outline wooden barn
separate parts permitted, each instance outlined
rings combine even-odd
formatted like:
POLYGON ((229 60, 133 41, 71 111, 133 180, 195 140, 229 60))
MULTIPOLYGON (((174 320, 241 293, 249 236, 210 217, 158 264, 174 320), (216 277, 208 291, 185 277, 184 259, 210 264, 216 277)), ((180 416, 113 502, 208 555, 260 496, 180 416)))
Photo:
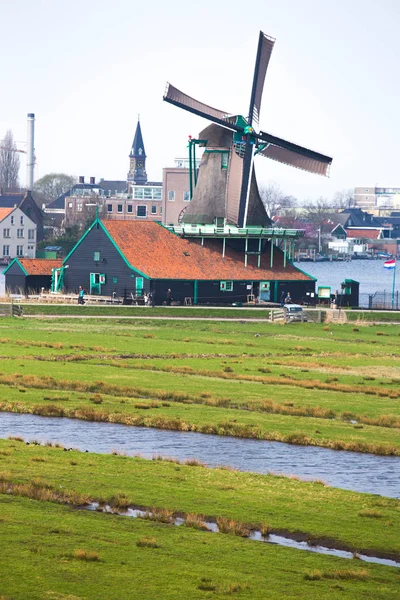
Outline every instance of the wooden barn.
POLYGON ((166 301, 168 289, 171 289, 174 301, 183 304, 231 304, 237 302, 247 302, 249 295, 268 301, 279 301, 282 291, 290 292, 293 301, 301 302, 315 293, 315 279, 292 265, 283 252, 276 247, 270 239, 262 239, 261 229, 253 242, 255 250, 251 252, 251 240, 246 241, 246 254, 243 250, 243 240, 218 239, 214 234, 207 237, 185 237, 183 233, 177 234, 155 222, 96 220, 64 260, 59 280, 65 293, 74 293, 81 286, 90 294, 122 298, 127 303, 151 291, 157 305, 166 301))
POLYGON ((5 279, 5 290, 11 293, 34 294, 40 293, 41 289, 51 290, 52 272, 53 268, 61 268, 62 264, 62 260, 33 259, 21 258, 14 258, 4 271, 5 279))

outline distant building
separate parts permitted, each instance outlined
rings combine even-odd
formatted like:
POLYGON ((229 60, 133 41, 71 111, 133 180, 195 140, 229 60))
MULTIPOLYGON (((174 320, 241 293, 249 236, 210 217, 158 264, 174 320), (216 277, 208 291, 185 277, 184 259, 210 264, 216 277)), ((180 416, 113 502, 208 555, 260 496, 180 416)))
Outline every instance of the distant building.
POLYGON ((25 258, 34 258, 36 253, 37 233, 37 224, 25 214, 18 206, 14 208, 0 208, 0 259, 3 264, 8 264, 10 260, 16 257, 25 258))
POLYGON ((375 186, 371 187, 356 187, 354 190, 354 206, 369 211, 378 216, 394 210, 400 210, 400 187, 380 187, 375 186))
POLYGON ((37 241, 41 241, 43 238, 43 221, 44 217, 43 212, 36 203, 30 191, 27 191, 23 193, 12 193, 0 194, 0 209, 5 208, 14 208, 18 207, 28 218, 36 224, 36 235, 37 241))
MULTIPOLYGON (((167 167, 163 169, 162 202, 163 218, 162 222, 166 225, 176 225, 180 223, 183 215, 190 201, 189 168, 189 159, 179 158, 175 160, 175 167, 167 167)), ((200 159, 196 160, 196 169, 200 164, 200 159)))

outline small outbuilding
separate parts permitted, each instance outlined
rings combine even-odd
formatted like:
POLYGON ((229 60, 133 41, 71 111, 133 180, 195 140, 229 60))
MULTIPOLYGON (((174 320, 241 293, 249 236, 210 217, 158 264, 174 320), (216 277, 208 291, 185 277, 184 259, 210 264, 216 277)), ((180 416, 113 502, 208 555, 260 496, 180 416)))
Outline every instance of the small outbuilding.
POLYGON ((3 273, 5 276, 5 287, 7 292, 15 294, 19 293, 24 295, 40 293, 41 289, 51 290, 52 270, 56 268, 61 268, 62 264, 62 259, 53 260, 39 259, 14 258, 3 273))

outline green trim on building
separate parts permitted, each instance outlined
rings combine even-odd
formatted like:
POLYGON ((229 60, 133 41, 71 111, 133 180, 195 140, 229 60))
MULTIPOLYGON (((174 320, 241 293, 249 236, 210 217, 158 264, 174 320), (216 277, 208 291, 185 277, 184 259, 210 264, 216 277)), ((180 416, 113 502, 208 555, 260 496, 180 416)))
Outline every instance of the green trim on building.
POLYGON ((11 262, 3 272, 3 275, 5 275, 9 269, 10 269, 13 264, 17 263, 21 269, 25 276, 29 276, 28 272, 25 269, 20 262, 16 256, 11 262))

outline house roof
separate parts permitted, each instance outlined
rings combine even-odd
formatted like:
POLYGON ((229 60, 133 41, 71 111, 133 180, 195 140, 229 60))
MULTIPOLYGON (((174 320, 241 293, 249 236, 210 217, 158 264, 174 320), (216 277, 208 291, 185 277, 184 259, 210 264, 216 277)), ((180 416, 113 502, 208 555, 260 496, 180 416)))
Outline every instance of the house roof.
POLYGON ((21 265, 28 275, 52 275, 52 268, 60 268, 62 265, 62 259, 29 259, 21 258, 17 260, 21 265))
POLYGON ((367 227, 365 228, 347 228, 346 231, 348 237, 353 238, 379 239, 381 232, 381 228, 371 228, 367 227))
POLYGON ((244 264, 244 254, 226 246, 225 258, 222 257, 221 240, 207 240, 204 247, 197 241, 179 237, 155 222, 149 222, 114 220, 105 220, 102 225, 132 268, 153 279, 228 280, 308 280, 312 278, 290 264, 283 265, 283 253, 277 248, 274 252, 274 265, 271 270, 269 251, 263 253, 261 259, 261 267, 257 268, 257 256, 249 254, 247 269, 244 264))
POLYGON ((17 206, 21 203, 24 198, 25 194, 1 194, 0 197, 0 207, 3 208, 13 208, 17 206))
POLYGON ((102 179, 104 180, 100 180, 98 184, 103 190, 107 192, 111 192, 111 194, 118 193, 125 193, 127 190, 127 183, 126 181, 114 180, 106 180, 102 179))
POLYGON ((5 218, 12 212, 13 212, 14 208, 4 208, 0 207, 0 222, 5 218))

